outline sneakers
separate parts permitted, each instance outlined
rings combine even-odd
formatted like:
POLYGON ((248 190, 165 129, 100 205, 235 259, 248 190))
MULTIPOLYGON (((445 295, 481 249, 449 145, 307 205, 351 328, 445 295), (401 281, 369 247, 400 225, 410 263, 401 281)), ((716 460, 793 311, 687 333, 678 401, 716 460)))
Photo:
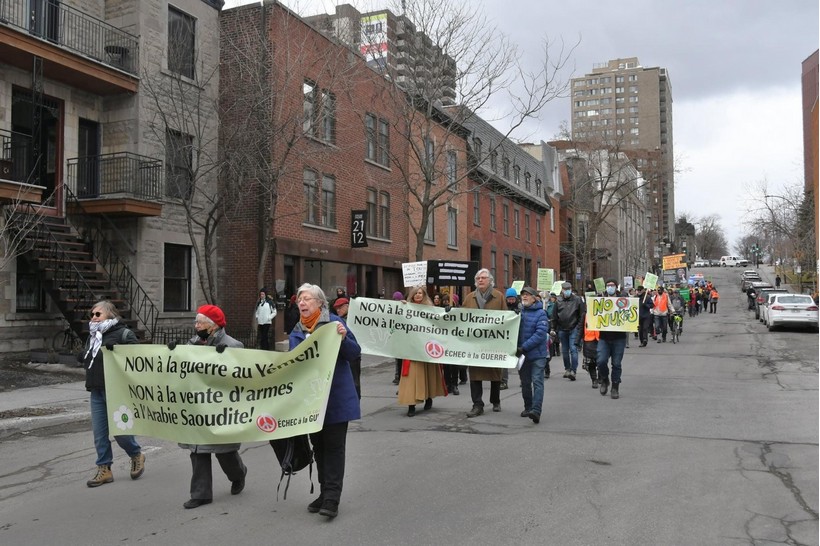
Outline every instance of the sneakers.
POLYGON ((454 395, 460 395, 458 385, 453 385, 453 387, 451 389, 451 394, 454 395))
POLYGON ((131 465, 130 476, 132 480, 138 479, 144 472, 144 466, 145 458, 144 454, 140 453, 138 455, 131 457, 131 465))
POLYGON ((576 374, 574 371, 570 371, 569 373, 569 377, 570 381, 575 381, 576 379, 576 374))
POLYGON ((564 373, 563 378, 569 378, 570 376, 571 371, 568 368, 564 373))
POLYGON ((528 417, 537 425, 540 421, 540 414, 530 411, 528 417))
POLYGON ((471 418, 476 417, 481 415, 485 412, 484 411, 483 407, 474 405, 472 409, 465 415, 469 418, 471 418))
POLYGON ((245 467, 242 478, 238 480, 232 482, 230 491, 231 495, 236 495, 240 493, 244 490, 245 484, 245 478, 247 474, 247 467, 245 467))
POLYGON ((318 512, 321 515, 330 518, 335 518, 338 514, 338 501, 328 500, 323 502, 321 507, 318 512))
POLYGON ((607 379, 604 379, 600 380, 600 386, 599 390, 601 395, 604 396, 607 394, 609 384, 609 380, 607 379))
POLYGON ((307 508, 309 513, 318 513, 323 505, 324 500, 322 496, 320 496, 310 503, 307 508))
POLYGON ((494 403, 492 406, 492 411, 495 412, 501 412, 500 403, 494 403))
POLYGON ((92 479, 87 481, 87 487, 97 487, 106 483, 110 483, 114 481, 113 476, 110 465, 98 465, 96 475, 92 479))
POLYGON ((521 412, 520 417, 525 418, 529 417, 530 412, 531 411, 526 409, 521 412))
POLYGON ((508 384, 506 381, 502 381, 500 384, 500 390, 507 390, 508 388, 508 384))
POLYGON ((619 397, 619 384, 615 383, 612 385, 611 392, 611 398, 614 399, 618 399, 619 397))
POLYGON ((596 378, 596 380, 592 380, 592 388, 598 388, 599 384, 597 380, 596 378))

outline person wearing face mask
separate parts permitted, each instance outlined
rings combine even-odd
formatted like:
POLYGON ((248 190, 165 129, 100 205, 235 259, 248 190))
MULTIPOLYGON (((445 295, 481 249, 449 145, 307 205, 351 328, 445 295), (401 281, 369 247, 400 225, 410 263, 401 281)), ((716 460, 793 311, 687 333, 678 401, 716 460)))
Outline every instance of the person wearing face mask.
MULTIPOLYGON (((90 394, 90 401, 92 428, 97 459, 97 471, 95 476, 86 483, 88 487, 97 487, 114 481, 112 470, 113 454, 109 431, 105 389, 104 362, 102 347, 112 347, 118 344, 138 344, 137 336, 121 322, 119 313, 113 303, 106 299, 97 303, 92 307, 89 325, 89 338, 83 351, 78 358, 83 364, 86 371, 86 388, 90 394)), ((143 474, 145 457, 140 446, 133 435, 116 435, 115 440, 131 459, 131 478, 136 480, 143 474)))
POLYGON ((668 317, 670 309, 670 303, 668 295, 665 293, 663 285, 657 288, 657 293, 653 301, 654 305, 653 312, 655 323, 655 330, 656 336, 660 335, 662 337, 656 341, 660 342, 666 342, 668 327, 668 317))
POLYGON ((652 327, 652 311, 654 307, 654 303, 653 299, 643 286, 638 286, 636 296, 639 300, 639 331, 640 347, 645 347, 648 342, 649 333, 652 327))
MULTIPOLYGON (((627 332, 611 331, 600 331, 597 350, 597 363, 600 394, 605 396, 611 383, 611 399, 618 399, 621 380, 622 366, 622 361, 627 342, 627 332), (608 365, 611 359, 611 377, 608 365)), ((621 296, 617 291, 617 282, 613 279, 608 279, 606 283, 606 295, 610 297, 621 296)))
POLYGON ((553 331, 557 333, 560 343, 564 348, 562 354, 565 370, 563 377, 575 382, 578 363, 578 350, 584 316, 586 312, 584 301, 577 295, 573 294, 571 283, 565 281, 562 285, 562 293, 557 299, 550 318, 550 322, 553 331))
POLYGON ((536 424, 540 422, 543 401, 545 368, 548 360, 547 341, 549 329, 549 323, 541 302, 537 300, 537 291, 531 287, 524 287, 521 292, 521 321, 519 332, 516 356, 524 356, 525 360, 519 371, 519 375, 521 382, 521 392, 524 403, 524 409, 521 413, 521 417, 528 417, 536 424))
MULTIPOLYGON (((240 444, 214 444, 210 445, 178 444, 181 448, 189 450, 192 467, 192 475, 190 485, 190 499, 182 505, 188 510, 212 503, 212 462, 211 455, 214 454, 221 468, 231 482, 231 495, 240 494, 244 489, 247 470, 239 454, 240 444)), ((229 336, 225 331, 226 321, 223 311, 215 305, 202 305, 197 311, 195 322, 196 335, 189 340, 188 345, 215 346, 217 352, 222 353, 226 347, 237 348, 244 348, 243 343, 229 336)), ((173 350, 176 344, 172 343, 168 347, 173 350)))

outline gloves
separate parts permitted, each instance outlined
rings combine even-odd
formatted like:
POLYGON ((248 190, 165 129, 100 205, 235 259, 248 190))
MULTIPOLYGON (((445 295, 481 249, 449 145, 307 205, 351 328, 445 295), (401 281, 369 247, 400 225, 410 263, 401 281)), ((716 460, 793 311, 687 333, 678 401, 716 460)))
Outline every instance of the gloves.
POLYGON ((174 350, 177 345, 177 343, 174 339, 167 344, 168 349, 170 350, 174 350))
POLYGON ((216 352, 222 354, 227 346, 224 344, 219 344, 217 345, 216 346, 216 352))
POLYGON ((518 357, 520 357, 523 353, 523 349, 522 347, 518 347, 516 350, 515 356, 518 357))
POLYGON ((110 343, 109 343, 105 345, 105 348, 110 351, 113 351, 114 349, 114 345, 110 343))

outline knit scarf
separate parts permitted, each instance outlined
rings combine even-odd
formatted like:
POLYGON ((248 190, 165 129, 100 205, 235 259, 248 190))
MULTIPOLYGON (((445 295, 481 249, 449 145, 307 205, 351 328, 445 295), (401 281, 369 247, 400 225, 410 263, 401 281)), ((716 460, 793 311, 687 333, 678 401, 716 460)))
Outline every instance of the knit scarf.
POLYGON ((90 353, 92 357, 88 366, 89 370, 92 366, 94 360, 102 344, 102 340, 103 334, 119 321, 112 318, 99 322, 89 321, 89 342, 89 348, 84 357, 86 359, 90 353))
POLYGON ((301 323, 308 332, 308 333, 312 333, 318 322, 320 318, 321 314, 321 307, 314 312, 314 313, 307 317, 301 316, 300 321, 301 323))
POLYGON ((488 300, 492 294, 492 288, 489 288, 486 292, 482 293, 480 290, 476 290, 476 300, 478 305, 480 309, 484 309, 486 304, 488 300))

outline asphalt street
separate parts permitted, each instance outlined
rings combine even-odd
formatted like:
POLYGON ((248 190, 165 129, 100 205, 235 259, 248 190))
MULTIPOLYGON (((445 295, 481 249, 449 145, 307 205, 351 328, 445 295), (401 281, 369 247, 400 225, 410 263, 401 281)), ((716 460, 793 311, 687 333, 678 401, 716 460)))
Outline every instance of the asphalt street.
MULTIPOLYGON (((145 475, 135 482, 128 478, 128 457, 115 445, 114 482, 93 490, 84 485, 94 472, 94 454, 84 392, 77 382, 0 393, 0 413, 21 406, 66 408, 48 423, 35 417, 0 419, 0 545, 177 545, 244 544, 333 545, 522 544, 591 545, 709 545, 818 544, 818 332, 787 330, 769 332, 748 313, 736 280, 740 270, 711 268, 702 271, 716 282, 722 296, 717 312, 686 320, 681 344, 652 342, 644 349, 633 339, 625 357, 620 400, 601 396, 581 373, 574 383, 555 375, 547 383, 541 424, 518 417, 523 407, 517 377, 502 394, 502 411, 467 420, 470 401, 466 385, 461 395, 435 399, 433 408, 409 419, 396 403, 392 363, 372 358, 363 369, 363 419, 350 425, 345 485, 339 516, 332 521, 307 511, 310 483, 306 472, 294 477, 286 500, 276 492, 280 472, 268 444, 243 444, 242 455, 249 468, 248 484, 242 495, 230 496, 230 484, 214 464, 214 503, 185 511, 191 469, 187 453, 170 442, 140 437, 147 457, 145 475)), ((553 372, 563 366, 553 359, 553 372)))

